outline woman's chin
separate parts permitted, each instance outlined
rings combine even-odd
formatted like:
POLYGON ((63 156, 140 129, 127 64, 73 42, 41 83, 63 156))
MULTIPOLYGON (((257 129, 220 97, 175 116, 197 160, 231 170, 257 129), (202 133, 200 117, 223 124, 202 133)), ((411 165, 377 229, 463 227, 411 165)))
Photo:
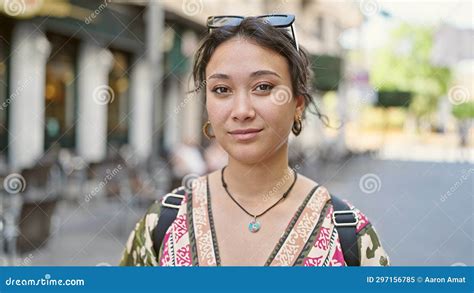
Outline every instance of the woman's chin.
POLYGON ((241 146, 236 146, 231 148, 228 152, 229 156, 243 164, 252 165, 263 161, 267 159, 273 152, 273 150, 264 149, 258 146, 254 145, 248 145, 244 146, 240 145, 241 146))

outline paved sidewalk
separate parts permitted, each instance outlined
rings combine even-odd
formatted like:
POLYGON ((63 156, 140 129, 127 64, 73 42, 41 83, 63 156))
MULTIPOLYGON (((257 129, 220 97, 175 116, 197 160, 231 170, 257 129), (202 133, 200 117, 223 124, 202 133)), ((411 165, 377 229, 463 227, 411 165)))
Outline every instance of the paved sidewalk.
POLYGON ((474 265, 473 242, 474 221, 473 214, 474 179, 474 165, 467 163, 451 163, 387 160, 374 159, 368 156, 355 156, 339 163, 327 164, 317 164, 303 170, 304 174, 324 185, 333 193, 347 199, 364 212, 373 223, 381 237, 382 243, 391 258, 393 265, 430 266, 459 264, 474 265))

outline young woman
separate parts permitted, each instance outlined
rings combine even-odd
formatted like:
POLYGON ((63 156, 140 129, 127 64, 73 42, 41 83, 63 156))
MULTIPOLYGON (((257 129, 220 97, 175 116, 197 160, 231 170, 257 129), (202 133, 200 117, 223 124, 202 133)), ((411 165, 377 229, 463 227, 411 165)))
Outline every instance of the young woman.
MULTIPOLYGON (((152 205, 144 217, 137 223, 128 240, 120 265, 153 266, 266 266, 344 266, 348 264, 341 242, 344 226, 338 224, 334 213, 335 201, 324 187, 291 169, 288 162, 288 138, 291 131, 295 136, 300 133, 305 112, 313 102, 309 89, 310 67, 306 53, 298 45, 293 25, 294 15, 272 15, 256 17, 221 16, 208 18, 209 33, 196 53, 193 73, 197 90, 205 86, 206 104, 209 119, 203 127, 206 136, 217 141, 229 155, 228 166, 194 180, 191 190, 177 189, 172 193, 184 195, 181 203, 175 204, 179 211, 169 227, 158 223, 173 205, 158 202, 152 205), (163 234, 163 239, 157 240, 157 233, 163 234)), ((355 249, 358 256, 357 265, 387 266, 389 261, 370 222, 360 211, 351 206, 354 236, 350 249, 355 249)))

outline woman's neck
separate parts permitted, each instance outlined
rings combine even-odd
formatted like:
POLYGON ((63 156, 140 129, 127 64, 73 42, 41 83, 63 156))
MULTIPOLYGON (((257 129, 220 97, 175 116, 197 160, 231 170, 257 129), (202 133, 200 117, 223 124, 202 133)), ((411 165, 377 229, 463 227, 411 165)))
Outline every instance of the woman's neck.
POLYGON ((285 144, 274 154, 270 157, 255 164, 248 165, 229 157, 229 162, 224 172, 224 177, 229 190, 235 198, 243 202, 252 203, 257 203, 267 201, 273 201, 272 198, 280 198, 282 194, 286 191, 293 182, 294 176, 288 165, 288 153, 287 144, 285 144))

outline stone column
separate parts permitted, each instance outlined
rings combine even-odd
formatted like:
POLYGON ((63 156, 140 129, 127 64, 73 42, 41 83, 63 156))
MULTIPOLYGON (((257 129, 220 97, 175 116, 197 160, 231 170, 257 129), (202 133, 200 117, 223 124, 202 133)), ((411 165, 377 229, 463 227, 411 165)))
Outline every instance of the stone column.
POLYGON ((9 120, 10 124, 9 135, 9 160, 13 170, 18 170, 23 168, 30 167, 41 157, 44 151, 45 107, 45 88, 46 64, 51 48, 50 44, 43 32, 30 22, 24 21, 18 21, 13 31, 12 44, 12 52, 10 61, 11 67, 10 92, 7 101, 10 105, 10 111, 9 120))
POLYGON ((103 160, 106 156, 107 146, 107 107, 115 98, 114 93, 109 86, 109 80, 108 75, 112 65, 113 58, 112 54, 108 50, 91 43, 85 42, 80 45, 78 60, 78 96, 77 145, 77 152, 86 162, 95 162, 103 160))

